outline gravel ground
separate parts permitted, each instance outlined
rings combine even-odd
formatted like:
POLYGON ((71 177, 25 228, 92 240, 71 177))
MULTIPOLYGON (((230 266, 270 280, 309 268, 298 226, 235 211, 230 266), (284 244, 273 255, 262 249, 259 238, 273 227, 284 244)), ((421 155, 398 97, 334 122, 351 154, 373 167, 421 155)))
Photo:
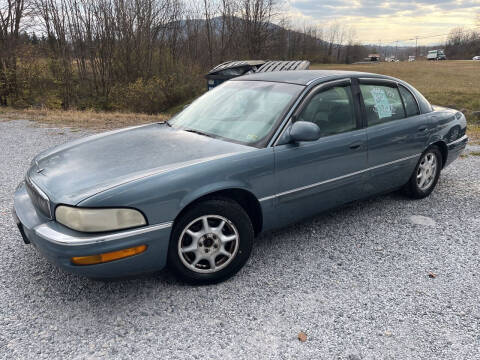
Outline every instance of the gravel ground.
POLYGON ((480 339, 479 275, 480 261, 480 157, 471 155, 458 160, 443 172, 437 189, 428 199, 412 201, 395 194, 357 203, 259 238, 249 263, 236 277, 222 284, 205 287, 191 287, 178 283, 168 271, 135 279, 107 282, 94 281, 69 274, 55 268, 38 255, 33 247, 24 245, 11 217, 12 195, 17 183, 21 181, 32 157, 40 150, 87 134, 63 129, 40 128, 27 121, 0 122, 0 246, 0 358, 59 359, 108 358, 131 359, 291 359, 479 359, 480 339), (296 338, 301 330, 308 336, 305 343, 296 338))

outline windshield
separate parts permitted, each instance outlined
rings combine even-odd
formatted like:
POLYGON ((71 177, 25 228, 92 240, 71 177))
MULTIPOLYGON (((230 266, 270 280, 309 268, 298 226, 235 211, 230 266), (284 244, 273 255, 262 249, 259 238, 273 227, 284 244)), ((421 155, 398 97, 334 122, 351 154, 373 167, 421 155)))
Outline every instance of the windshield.
POLYGON ((168 122, 174 127, 246 144, 254 144, 266 139, 274 130, 282 115, 304 87, 299 85, 258 81, 228 81, 203 95, 171 120, 168 122))

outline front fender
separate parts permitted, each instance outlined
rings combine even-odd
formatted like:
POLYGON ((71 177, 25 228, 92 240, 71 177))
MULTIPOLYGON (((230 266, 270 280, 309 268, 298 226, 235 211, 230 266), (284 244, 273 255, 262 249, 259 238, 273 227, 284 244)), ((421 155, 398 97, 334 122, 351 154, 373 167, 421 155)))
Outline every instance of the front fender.
POLYGON ((180 211, 193 202, 198 199, 207 195, 224 190, 230 190, 235 189, 247 191, 256 197, 252 190, 249 187, 247 183, 237 180, 232 180, 228 181, 224 181, 216 183, 204 185, 197 189, 189 193, 181 199, 179 207, 180 207, 180 211))
POLYGON ((157 224, 174 220, 187 205, 199 198, 217 191, 229 189, 240 189, 248 191, 258 199, 271 194, 272 189, 275 185, 273 178, 274 170, 274 156, 272 148, 266 148, 235 155, 200 164, 190 166, 123 184, 102 192, 81 202, 78 206, 91 207, 129 207, 138 209, 146 215, 149 224, 157 224))

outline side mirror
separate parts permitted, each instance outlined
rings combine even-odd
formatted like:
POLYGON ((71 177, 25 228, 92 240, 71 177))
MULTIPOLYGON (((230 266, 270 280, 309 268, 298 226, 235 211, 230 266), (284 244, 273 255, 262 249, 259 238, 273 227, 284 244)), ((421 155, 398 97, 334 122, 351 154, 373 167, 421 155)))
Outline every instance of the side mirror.
POLYGON ((321 132, 319 127, 315 124, 310 122, 302 121, 295 121, 291 126, 289 130, 289 142, 315 141, 321 137, 321 132))

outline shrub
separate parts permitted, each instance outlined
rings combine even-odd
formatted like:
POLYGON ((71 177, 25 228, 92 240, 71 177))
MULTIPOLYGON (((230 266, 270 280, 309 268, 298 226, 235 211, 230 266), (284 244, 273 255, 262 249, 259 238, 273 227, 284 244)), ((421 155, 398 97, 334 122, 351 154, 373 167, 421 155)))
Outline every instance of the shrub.
POLYGON ((135 82, 126 85, 118 84, 112 89, 111 102, 113 109, 117 110, 150 113, 157 113, 164 112, 173 107, 183 103, 200 94, 202 90, 198 77, 192 76, 187 77, 179 75, 179 73, 171 73, 161 78, 155 76, 149 79, 138 78, 135 82))

